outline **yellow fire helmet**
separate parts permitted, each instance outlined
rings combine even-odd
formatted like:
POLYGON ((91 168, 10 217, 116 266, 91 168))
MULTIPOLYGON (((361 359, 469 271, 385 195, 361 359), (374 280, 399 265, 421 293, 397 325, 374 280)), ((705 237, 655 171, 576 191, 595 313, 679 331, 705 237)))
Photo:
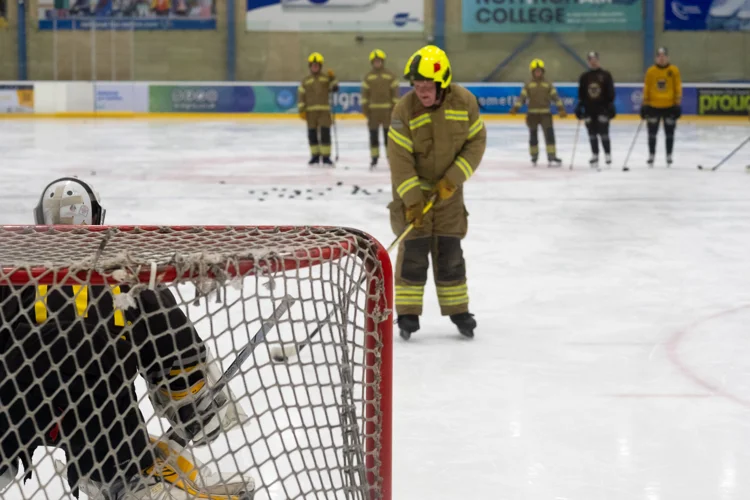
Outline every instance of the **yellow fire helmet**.
POLYGON ((417 81, 433 81, 439 85, 441 89, 447 88, 450 84, 452 80, 452 74, 449 60, 445 52, 437 46, 429 45, 420 49, 411 56, 406 65, 404 72, 404 76, 412 82, 417 81))
POLYGON ((322 66, 324 62, 324 58, 322 54, 318 52, 314 52, 309 55, 308 60, 308 64, 317 63, 321 65, 322 66))
POLYGON ((544 70, 545 68, 544 61, 540 59, 534 59, 530 64, 530 71, 533 72, 537 69, 541 69, 544 70))
POLYGON ((375 49, 370 53, 369 58, 370 62, 377 58, 382 60, 385 61, 386 59, 386 54, 383 50, 377 49, 375 49))

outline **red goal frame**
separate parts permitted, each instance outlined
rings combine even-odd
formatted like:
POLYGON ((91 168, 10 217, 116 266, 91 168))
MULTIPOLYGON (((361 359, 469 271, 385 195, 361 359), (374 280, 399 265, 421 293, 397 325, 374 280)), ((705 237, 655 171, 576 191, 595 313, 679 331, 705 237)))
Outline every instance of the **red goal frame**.
MULTIPOLYGON (((376 332, 376 335, 367 335, 366 346, 370 352, 365 356, 365 367, 375 367, 377 362, 376 339, 381 340, 382 348, 379 352, 381 380, 378 390, 380 394, 380 444, 372 437, 365 437, 367 480, 370 485, 377 483, 378 479, 371 471, 375 466, 373 452, 379 448, 381 490, 371 500, 392 500, 392 401, 393 344, 393 272, 390 257, 385 247, 371 235, 356 229, 320 226, 234 226, 216 225, 198 226, 182 225, 178 226, 136 225, 80 226, 4 225, 0 228, 0 250, 16 238, 26 236, 42 239, 46 233, 86 233, 103 241, 108 233, 164 233, 163 242, 167 248, 171 233, 185 239, 187 233, 201 230, 210 234, 234 230, 257 230, 258 234, 286 234, 290 236, 312 234, 317 231, 342 231, 342 238, 327 246, 300 248, 287 255, 278 257, 240 260, 237 266, 230 266, 224 270, 233 275, 251 276, 259 261, 264 263, 264 271, 279 272, 307 267, 339 259, 354 252, 361 252, 356 239, 366 240, 371 254, 366 266, 376 279, 371 279, 368 288, 369 295, 379 300, 368 299, 366 306, 367 318, 364 332, 376 332), (373 319, 376 311, 385 312, 384 319, 378 322, 373 319), (385 285, 384 290, 376 290, 378 281, 385 285)), ((66 267, 53 268, 40 264, 33 264, 23 268, 10 266, 0 251, 0 286, 23 285, 33 282, 37 284, 75 285, 85 282, 95 285, 120 283, 110 275, 103 275, 93 270, 71 271, 66 267)), ((189 274, 178 274, 176 267, 169 265, 158 265, 158 282, 163 283, 194 277, 189 274)), ((366 405, 364 436, 372 436, 377 426, 377 418, 373 405, 366 405)), ((365 369, 365 401, 375 401, 377 397, 372 382, 376 376, 375 369, 365 369)), ((137 273, 137 281, 148 284, 153 278, 153 270, 147 266, 141 266, 137 273)))

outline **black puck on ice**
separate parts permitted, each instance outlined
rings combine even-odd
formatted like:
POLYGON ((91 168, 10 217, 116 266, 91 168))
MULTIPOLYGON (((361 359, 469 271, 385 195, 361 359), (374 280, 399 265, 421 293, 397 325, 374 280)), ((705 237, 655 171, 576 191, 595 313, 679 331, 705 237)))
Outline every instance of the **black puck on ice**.
POLYGON ((326 189, 327 191, 331 191, 332 189, 332 187, 327 187, 326 189))
POLYGON ((294 194, 297 195, 301 195, 302 193, 302 191, 300 190, 294 190, 294 194))
POLYGON ((92 170, 90 174, 91 176, 95 176, 96 175, 96 171, 94 170, 92 170))
POLYGON ((341 181, 339 181, 335 184, 338 186, 342 186, 343 184, 343 182, 341 181))
POLYGON ((265 192, 261 193, 264 195, 268 195, 268 192, 263 191, 265 192))
POLYGON ((254 190, 249 190, 248 193, 250 194, 254 194, 254 190))
POLYGON ((224 180, 221 180, 220 179, 219 184, 223 184, 222 185, 226 183, 224 180))
POLYGON ((307 197, 307 200, 310 201, 314 198, 311 197, 307 197))
POLYGON ((623 167, 623 171, 627 171, 626 172, 630 170, 629 167, 623 167))
POLYGON ((260 202, 264 201, 264 198, 259 198, 258 201, 262 201, 260 202))

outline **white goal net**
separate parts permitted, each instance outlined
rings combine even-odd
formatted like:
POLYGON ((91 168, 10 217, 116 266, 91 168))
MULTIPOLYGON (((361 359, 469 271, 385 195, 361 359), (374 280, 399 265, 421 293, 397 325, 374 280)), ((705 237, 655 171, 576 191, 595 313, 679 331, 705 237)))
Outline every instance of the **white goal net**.
POLYGON ((353 229, 305 227, 206 227, 6 226, 0 228, 0 499, 121 498, 209 498, 213 500, 286 499, 390 499, 391 459, 392 275, 387 253, 372 237, 353 229))

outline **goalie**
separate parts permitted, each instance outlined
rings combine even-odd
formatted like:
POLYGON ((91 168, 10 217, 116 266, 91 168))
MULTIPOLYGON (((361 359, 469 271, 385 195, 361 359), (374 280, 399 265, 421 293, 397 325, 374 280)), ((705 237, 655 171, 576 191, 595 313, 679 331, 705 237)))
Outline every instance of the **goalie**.
MULTIPOLYGON (((218 500, 248 500, 254 495, 253 479, 212 473, 173 440, 159 440, 149 435, 132 382, 139 373, 146 379, 156 413, 167 418, 178 441, 204 445, 247 418, 234 403, 236 399, 227 386, 213 397, 210 388, 221 375, 212 360, 209 352, 170 291, 160 287, 134 294, 135 307, 118 310, 116 296, 126 293, 128 288, 107 286, 10 285, 0 287, 0 416, 0 494, 16 480, 20 460, 29 477, 33 452, 37 446, 52 446, 65 451, 68 484, 76 496, 79 489, 93 499, 119 500, 126 498, 157 500, 180 500, 197 497, 218 500)), ((105 212, 91 186, 75 178, 61 178, 47 185, 35 210, 36 224, 103 225, 105 212)))

